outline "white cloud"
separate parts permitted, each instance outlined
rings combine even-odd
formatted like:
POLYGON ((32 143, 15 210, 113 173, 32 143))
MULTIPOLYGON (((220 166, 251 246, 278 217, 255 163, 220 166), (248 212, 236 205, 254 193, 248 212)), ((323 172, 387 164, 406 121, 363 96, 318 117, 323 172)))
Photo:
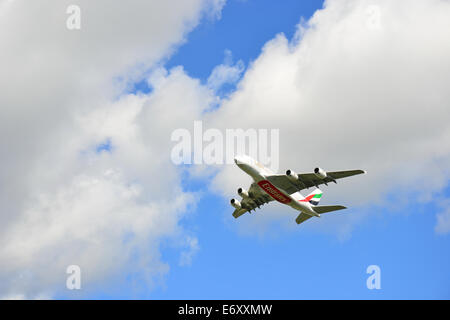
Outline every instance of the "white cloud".
POLYGON ((440 234, 445 234, 450 233, 450 200, 448 199, 442 202, 442 204, 443 210, 437 214, 437 223, 435 227, 435 231, 440 234))
POLYGON ((186 239, 186 243, 187 249, 181 253, 180 260, 179 264, 182 266, 190 265, 192 264, 192 260, 195 255, 199 250, 199 246, 198 239, 195 237, 187 237, 186 239))
POLYGON ((216 91, 220 89, 223 85, 228 84, 234 84, 240 79, 241 75, 244 70, 244 65, 241 59, 234 64, 233 65, 232 54, 230 50, 226 50, 224 63, 217 66, 213 69, 207 81, 207 86, 216 91))
POLYGON ((79 264, 83 271, 83 288, 87 292, 108 279, 122 279, 126 276, 122 271, 139 273, 150 284, 170 269, 160 258, 159 245, 167 237, 184 238, 184 232, 179 223, 180 219, 197 200, 197 195, 181 191, 177 169, 171 164, 167 147, 172 127, 178 127, 183 120, 195 119, 204 106, 197 101, 207 102, 211 94, 208 89, 200 87, 199 82, 188 78, 180 67, 152 82, 158 92, 149 96, 119 96, 127 85, 168 57, 204 14, 214 18, 219 14, 223 1, 190 0, 161 2, 132 0, 125 5, 119 1, 42 1, 33 2, 17 1, 0 5, 3 15, 0 21, 0 61, 2 94, 0 98, 0 145, 2 152, 2 165, 0 171, 0 295, 7 297, 37 298, 58 293, 71 294, 64 290, 67 265, 79 264), (81 30, 69 31, 66 27, 66 8, 71 3, 81 7, 81 30), (112 151, 95 152, 96 146, 108 139, 111 143, 112 151))
POLYGON ((90 288, 98 280, 113 275, 119 270, 137 271, 154 276, 167 271, 163 263, 159 261, 158 244, 165 236, 174 235, 181 232, 177 223, 187 206, 194 201, 192 196, 181 193, 172 196, 171 201, 150 202, 138 201, 142 195, 140 186, 127 183, 119 173, 111 170, 99 176, 87 175, 80 175, 60 186, 55 193, 43 194, 27 208, 21 218, 21 223, 16 225, 6 234, 7 238, 0 251, 1 261, 0 268, 4 273, 16 276, 2 281, 2 286, 10 287, 23 272, 23 267, 27 266, 30 280, 17 285, 24 291, 38 294, 43 288, 62 287, 62 276, 66 267, 72 264, 79 265, 83 273, 83 287, 90 288), (135 254, 140 257, 135 267, 129 264, 135 254), (140 270, 134 270, 138 265, 140 270))

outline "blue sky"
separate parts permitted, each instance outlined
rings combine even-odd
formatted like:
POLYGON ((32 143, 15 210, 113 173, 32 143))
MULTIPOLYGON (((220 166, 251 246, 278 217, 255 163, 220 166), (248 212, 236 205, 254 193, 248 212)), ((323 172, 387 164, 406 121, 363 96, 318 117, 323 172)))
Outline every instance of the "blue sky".
MULTIPOLYGON (((367 218, 358 224, 348 239, 340 240, 334 235, 317 233, 301 227, 294 232, 280 232, 275 225, 272 235, 261 237, 240 234, 229 224, 240 223, 226 218, 232 211, 227 199, 206 192, 208 181, 192 181, 186 179, 184 189, 205 192, 196 210, 181 222, 189 230, 194 230, 200 244, 200 249, 189 266, 179 266, 179 251, 171 248, 169 244, 162 246, 162 259, 170 264, 170 271, 166 277, 164 285, 158 287, 146 297, 157 299, 381 299, 450 299, 450 240, 449 235, 435 234, 437 203, 424 205, 416 202, 415 194, 411 195, 409 203, 398 212, 374 206, 367 218), (366 268, 373 264, 381 267, 381 290, 368 290, 366 286, 366 268)), ((249 1, 229 1, 222 11, 222 18, 218 21, 205 21, 188 35, 187 41, 166 63, 167 69, 181 64, 190 76, 206 81, 212 69, 223 61, 224 50, 231 50, 234 60, 242 60, 246 66, 260 54, 262 46, 280 32, 291 38, 301 17, 308 19, 314 11, 322 7, 322 1, 282 1, 249 1)), ((345 214, 359 214, 357 209, 349 209, 345 214)), ((255 214, 265 214, 263 209, 255 214)))
POLYGON ((307 1, 283 0, 282 3, 274 1, 231 0, 227 3, 222 11, 222 15, 220 21, 204 21, 201 25, 188 35, 187 41, 167 63, 167 67, 183 65, 190 76, 205 80, 216 65, 220 64, 223 60, 225 50, 231 50, 235 60, 241 59, 246 65, 259 56, 263 45, 277 34, 282 32, 290 39, 296 31, 296 27, 302 16, 307 20, 316 10, 321 8, 323 2, 317 0, 307 1))

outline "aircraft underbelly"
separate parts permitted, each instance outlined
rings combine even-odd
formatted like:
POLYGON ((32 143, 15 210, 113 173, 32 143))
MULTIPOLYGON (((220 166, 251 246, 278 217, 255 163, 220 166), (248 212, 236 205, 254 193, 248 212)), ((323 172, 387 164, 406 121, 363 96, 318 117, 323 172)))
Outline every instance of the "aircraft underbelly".
POLYGON ((306 203, 302 203, 292 199, 292 197, 288 195, 279 188, 275 187, 271 182, 265 179, 260 179, 257 183, 261 189, 269 195, 275 200, 283 204, 288 205, 297 210, 305 213, 312 216, 318 216, 306 203))
POLYGON ((292 202, 292 201, 291 197, 290 197, 277 188, 270 182, 267 180, 261 180, 257 182, 257 183, 261 189, 269 195, 275 200, 279 202, 284 204, 288 204, 292 202))
POLYGON ((319 215, 313 211, 310 205, 305 203, 299 202, 295 202, 295 205, 291 206, 292 207, 295 209, 296 209, 309 215, 318 217, 319 215))

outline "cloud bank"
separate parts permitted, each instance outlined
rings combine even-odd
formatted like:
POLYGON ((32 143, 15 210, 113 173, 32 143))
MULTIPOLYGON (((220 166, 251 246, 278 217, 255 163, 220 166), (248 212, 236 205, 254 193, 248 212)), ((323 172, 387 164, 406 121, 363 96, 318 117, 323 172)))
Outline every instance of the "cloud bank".
POLYGON ((198 200, 196 194, 182 192, 179 184, 177 168, 172 165, 165 149, 170 137, 171 127, 179 127, 182 118, 170 119, 176 107, 180 114, 192 114, 192 110, 200 109, 210 94, 207 89, 200 88, 197 81, 187 78, 179 68, 155 83, 156 94, 151 97, 122 94, 132 83, 139 80, 147 70, 156 70, 185 39, 185 35, 197 25, 202 17, 213 19, 219 17, 224 1, 189 0, 177 1, 130 1, 125 5, 119 1, 4 1, 0 4, 0 34, 2 49, 0 53, 0 87, 0 144, 2 153, 0 172, 0 296, 29 298, 50 297, 56 294, 69 295, 65 288, 66 269, 68 265, 79 265, 83 273, 83 289, 87 294, 109 279, 123 281, 128 274, 138 274, 146 287, 168 272, 169 266, 160 259, 159 244, 167 238, 178 239, 181 248, 192 245, 192 239, 187 237, 179 222, 198 200), (81 8, 81 30, 66 29, 67 7, 75 4, 81 8), (161 97, 168 88, 185 92, 174 97, 161 97))

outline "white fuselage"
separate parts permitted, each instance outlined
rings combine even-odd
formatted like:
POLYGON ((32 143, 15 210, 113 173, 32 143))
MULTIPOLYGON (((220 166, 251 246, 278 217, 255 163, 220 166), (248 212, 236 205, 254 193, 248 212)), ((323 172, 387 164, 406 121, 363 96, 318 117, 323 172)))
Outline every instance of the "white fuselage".
POLYGON ((235 162, 238 167, 252 177, 256 184, 257 183, 261 190, 277 201, 309 215, 319 217, 319 216, 313 209, 312 205, 307 201, 301 201, 305 198, 298 192, 294 193, 290 195, 284 190, 273 185, 266 177, 275 174, 270 170, 257 161, 248 156, 235 156, 235 162))

